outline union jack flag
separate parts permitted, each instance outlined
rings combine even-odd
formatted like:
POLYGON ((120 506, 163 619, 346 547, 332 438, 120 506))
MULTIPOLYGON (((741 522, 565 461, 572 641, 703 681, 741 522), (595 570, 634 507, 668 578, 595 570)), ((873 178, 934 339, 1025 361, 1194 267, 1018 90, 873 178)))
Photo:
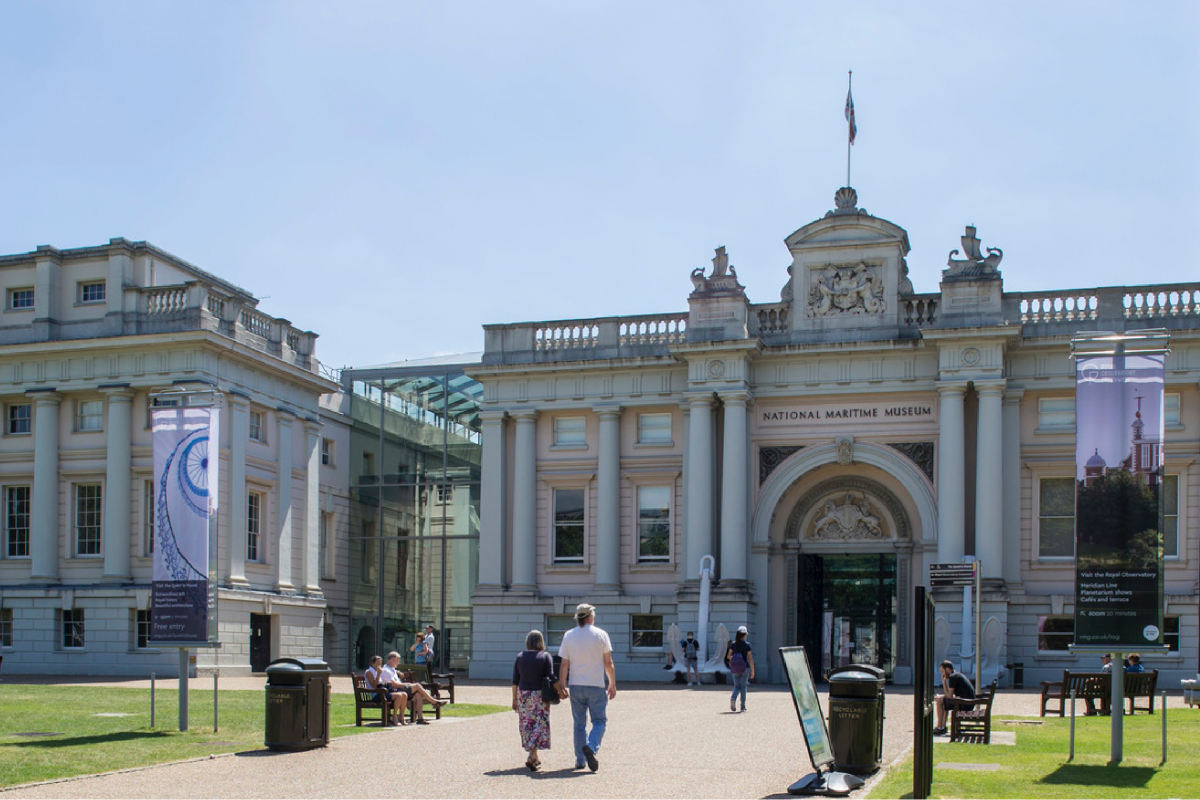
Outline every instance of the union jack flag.
POLYGON ((849 140, 850 144, 854 143, 857 131, 854 106, 852 98, 852 93, 848 90, 847 98, 845 108, 845 117, 848 122, 849 140))

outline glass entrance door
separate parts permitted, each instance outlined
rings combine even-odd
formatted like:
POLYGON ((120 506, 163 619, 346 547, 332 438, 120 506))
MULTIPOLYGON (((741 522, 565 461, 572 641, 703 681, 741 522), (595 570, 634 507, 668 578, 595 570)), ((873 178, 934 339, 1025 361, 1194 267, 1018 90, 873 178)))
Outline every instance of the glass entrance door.
POLYGON ((895 662, 893 647, 896 637, 896 557, 891 554, 865 554, 861 555, 805 555, 802 562, 801 639, 814 654, 813 662, 819 664, 822 675, 837 667, 858 663, 879 666, 890 678, 895 662))

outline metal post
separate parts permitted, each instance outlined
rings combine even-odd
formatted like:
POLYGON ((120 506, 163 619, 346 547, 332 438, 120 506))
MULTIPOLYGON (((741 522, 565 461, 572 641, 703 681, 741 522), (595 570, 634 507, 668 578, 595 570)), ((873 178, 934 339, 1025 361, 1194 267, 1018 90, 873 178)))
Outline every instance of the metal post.
POLYGON ((1165 765, 1167 758, 1167 693, 1164 689, 1161 694, 1161 717, 1162 739, 1162 752, 1160 766, 1165 765))
POLYGON ((1071 710, 1070 719, 1069 754, 1068 761, 1072 761, 1074 756, 1076 716, 1076 708, 1075 704, 1076 692, 1073 688, 1070 693, 1070 700, 1071 710))
POLYGON ((179 730, 185 733, 188 729, 188 720, 189 652, 187 647, 179 647, 179 730))
POLYGON ((975 576, 975 666, 975 682, 974 687, 977 694, 981 688, 981 610, 982 597, 981 584, 981 563, 977 557, 974 564, 975 576))
POLYGON ((1123 759, 1123 728, 1124 706, 1124 653, 1114 651, 1111 672, 1110 712, 1111 716, 1111 737, 1110 764, 1119 764, 1123 759))
POLYGON ((153 671, 150 675, 150 726, 152 730, 155 726, 155 680, 156 676, 153 671))
POLYGON ((219 669, 215 669, 213 674, 214 714, 214 733, 218 732, 218 717, 219 713, 218 704, 218 685, 219 669))

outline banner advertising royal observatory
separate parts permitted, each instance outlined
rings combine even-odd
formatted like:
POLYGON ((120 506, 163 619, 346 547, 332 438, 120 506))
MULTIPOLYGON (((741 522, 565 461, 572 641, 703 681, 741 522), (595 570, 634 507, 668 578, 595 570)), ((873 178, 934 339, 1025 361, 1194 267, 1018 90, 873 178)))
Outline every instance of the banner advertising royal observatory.
POLYGON ((1162 470, 1164 356, 1160 354, 1108 354, 1077 356, 1076 417, 1076 569, 1075 646, 1084 647, 1100 646, 1123 652, 1162 645, 1163 605, 1163 550, 1159 492, 1162 470))
POLYGON ((215 561, 215 537, 210 541, 210 520, 217 514, 218 448, 209 444, 218 442, 219 410, 214 407, 154 407, 152 414, 154 457, 154 531, 151 624, 150 640, 158 643, 201 644, 210 642, 210 610, 216 607, 210 592, 216 586, 210 579, 210 564, 215 561))

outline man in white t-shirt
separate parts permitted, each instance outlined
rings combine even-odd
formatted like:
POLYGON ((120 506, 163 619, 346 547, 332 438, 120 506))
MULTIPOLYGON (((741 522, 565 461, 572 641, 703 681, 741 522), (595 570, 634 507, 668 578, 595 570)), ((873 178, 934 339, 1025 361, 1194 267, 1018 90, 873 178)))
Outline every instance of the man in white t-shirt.
POLYGON ((429 653, 428 662, 431 668, 436 654, 434 627, 431 623, 425 626, 425 644, 427 645, 429 653))
POLYGON ((558 686, 561 695, 570 697, 574 724, 575 768, 582 769, 585 763, 592 772, 598 771, 597 755, 606 729, 606 709, 608 700, 616 698, 616 682, 611 643, 607 633, 594 625, 595 608, 589 604, 583 603, 577 606, 575 617, 578 627, 565 633, 559 651, 561 662, 558 686), (587 731, 587 719, 590 712, 592 727, 590 736, 587 731))

